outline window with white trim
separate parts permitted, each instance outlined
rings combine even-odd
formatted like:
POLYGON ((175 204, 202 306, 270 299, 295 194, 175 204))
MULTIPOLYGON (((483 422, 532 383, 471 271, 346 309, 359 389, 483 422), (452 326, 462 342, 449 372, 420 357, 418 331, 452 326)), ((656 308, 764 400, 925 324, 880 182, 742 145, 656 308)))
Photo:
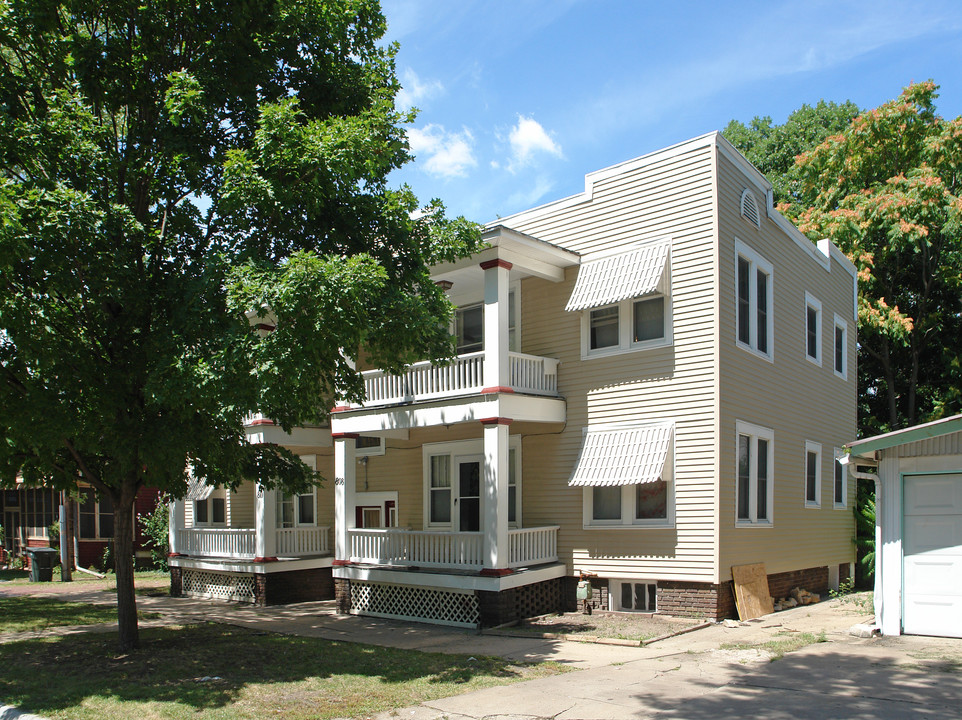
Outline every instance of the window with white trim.
POLYGON ((771 264, 755 251, 736 239, 735 251, 736 343, 741 347, 769 360, 773 360, 773 332, 774 328, 772 307, 773 287, 773 269, 771 264))
POLYGON ((805 446, 805 503, 806 507, 820 507, 821 501, 821 444, 806 441, 805 446))
POLYGON ((194 501, 194 513, 193 517, 194 525, 201 526, 226 526, 226 492, 224 488, 214 488, 207 498, 194 501))
MULTIPOLYGON (((484 303, 474 303, 461 306, 455 309, 454 325, 454 334, 456 338, 456 348, 457 354, 467 354, 482 351, 484 347, 484 303)), ((517 301, 520 294, 520 283, 513 283, 509 290, 508 299, 508 339, 509 351, 519 352, 520 303, 517 301)))
POLYGON ((612 486, 596 486, 585 488, 586 526, 670 526, 671 522, 672 499, 669 480, 663 479, 655 481, 628 485, 612 486))
POLYGON ((377 436, 371 436, 361 435, 355 441, 356 445, 355 452, 357 457, 377 455, 385 455, 385 438, 377 436))
POLYGON ((834 316, 834 370, 835 374, 844 380, 847 379, 847 322, 836 314, 834 316))
POLYGON ((774 435, 772 429, 737 420, 736 425, 737 446, 736 451, 736 524, 745 526, 754 525, 772 525, 773 505, 774 435))
POLYGON ((834 472, 833 493, 833 504, 835 508, 844 509, 847 504, 847 477, 846 466, 839 461, 846 455, 841 448, 835 448, 833 468, 834 472))
POLYGON ((660 346, 671 345, 670 300, 666 294, 658 293, 642 297, 625 300, 618 303, 585 311, 583 315, 583 357, 612 354, 660 346))
POLYGON ((807 359, 817 365, 821 365, 822 361, 822 310, 821 303, 809 293, 805 292, 805 351, 807 359))
POLYGON ((650 580, 623 579, 625 580, 609 580, 609 604, 611 610, 626 612, 656 612, 657 583, 650 580))
POLYGON ((316 498, 315 489, 306 493, 296 494, 288 494, 278 491, 276 498, 277 517, 276 522, 278 528, 291 528, 303 526, 316 526, 316 498))

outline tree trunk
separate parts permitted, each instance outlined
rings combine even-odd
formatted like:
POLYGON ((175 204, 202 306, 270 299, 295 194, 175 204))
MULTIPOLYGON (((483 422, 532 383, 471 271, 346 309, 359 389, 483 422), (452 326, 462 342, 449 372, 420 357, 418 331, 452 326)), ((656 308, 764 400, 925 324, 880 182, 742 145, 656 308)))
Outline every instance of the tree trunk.
POLYGON ((114 522, 114 561, 116 577, 119 640, 120 652, 126 652, 139 646, 139 635, 134 587, 133 523, 135 491, 131 492, 124 488, 119 497, 113 498, 114 522))

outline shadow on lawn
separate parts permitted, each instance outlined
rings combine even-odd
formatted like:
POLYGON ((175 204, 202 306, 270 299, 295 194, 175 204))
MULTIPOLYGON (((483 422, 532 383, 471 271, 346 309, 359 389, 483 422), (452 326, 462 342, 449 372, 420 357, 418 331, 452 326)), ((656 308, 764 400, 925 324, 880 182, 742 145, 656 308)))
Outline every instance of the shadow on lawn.
MULTIPOLYGON (((0 699, 36 713, 53 713, 75 707, 89 699, 112 698, 122 701, 178 703, 199 711, 233 704, 242 690, 257 684, 270 692, 270 685, 320 679, 331 687, 370 679, 388 685, 417 681, 431 685, 459 685, 483 676, 502 678, 519 677, 519 669, 505 659, 429 653, 267 633, 223 625, 207 624, 198 626, 141 629, 141 648, 126 655, 115 654, 115 635, 74 635, 0 644, 0 699)), ((461 692, 454 687, 449 694, 461 692)))

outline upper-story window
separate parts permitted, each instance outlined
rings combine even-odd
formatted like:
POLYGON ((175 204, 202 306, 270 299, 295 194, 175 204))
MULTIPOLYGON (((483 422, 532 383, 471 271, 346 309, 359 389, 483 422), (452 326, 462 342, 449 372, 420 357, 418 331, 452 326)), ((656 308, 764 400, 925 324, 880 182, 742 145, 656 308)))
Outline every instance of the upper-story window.
POLYGON ((836 314, 834 317, 834 373, 844 380, 847 379, 847 323, 836 314))
MULTIPOLYGON (((454 333, 456 337, 458 355, 482 351, 484 346, 484 326, 483 317, 484 307, 482 302, 458 307, 455 312, 455 322, 454 333)), ((519 289, 516 285, 509 290, 508 303, 508 338, 509 350, 518 351, 519 306, 517 300, 519 289)))
POLYGON ((760 255, 743 243, 736 240, 736 340, 738 345, 769 360, 773 360, 773 317, 772 306, 773 284, 773 269, 771 264, 760 255))
POLYGON ((806 358, 817 365, 821 365, 822 359, 822 345, 821 341, 822 331, 822 310, 821 303, 810 294, 806 292, 805 297, 805 338, 806 358))
POLYGON ((582 311, 582 358, 592 357, 667 345, 672 343, 671 300, 670 240, 664 239, 634 246, 629 250, 607 255, 582 265, 566 311, 582 311))

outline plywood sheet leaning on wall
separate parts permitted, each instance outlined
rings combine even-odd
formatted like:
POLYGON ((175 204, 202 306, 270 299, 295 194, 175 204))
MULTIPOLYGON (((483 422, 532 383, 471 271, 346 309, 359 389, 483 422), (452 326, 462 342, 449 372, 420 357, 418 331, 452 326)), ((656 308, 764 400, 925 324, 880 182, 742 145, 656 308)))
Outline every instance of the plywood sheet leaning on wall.
POLYGON ((773 600, 769 593, 767 577, 763 563, 735 566, 731 568, 739 619, 744 621, 774 612, 773 600))

